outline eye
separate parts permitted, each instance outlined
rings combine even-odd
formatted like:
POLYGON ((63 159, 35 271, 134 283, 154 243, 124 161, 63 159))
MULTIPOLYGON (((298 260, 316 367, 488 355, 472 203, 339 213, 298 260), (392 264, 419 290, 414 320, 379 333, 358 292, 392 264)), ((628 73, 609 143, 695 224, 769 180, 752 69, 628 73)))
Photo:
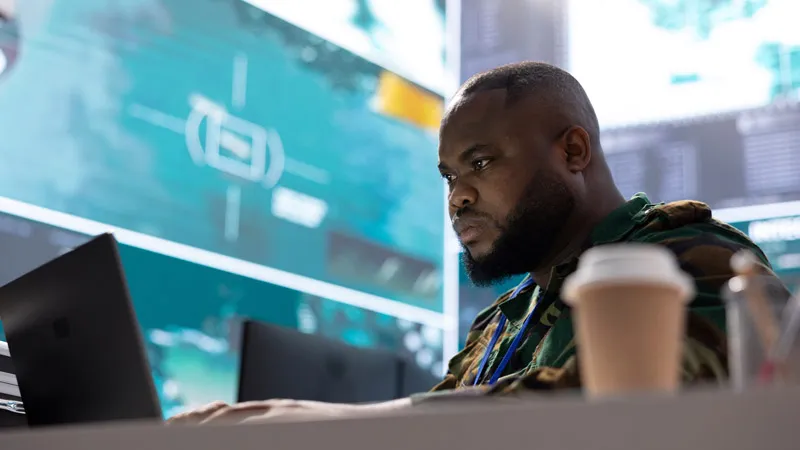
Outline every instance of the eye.
POLYGON ((446 173, 442 173, 441 175, 443 179, 448 183, 446 184, 451 184, 454 182, 455 178, 456 177, 452 174, 446 173))
POLYGON ((479 171, 485 169, 487 166, 491 161, 489 158, 481 158, 483 159, 478 159, 473 161, 472 164, 474 170, 479 171))

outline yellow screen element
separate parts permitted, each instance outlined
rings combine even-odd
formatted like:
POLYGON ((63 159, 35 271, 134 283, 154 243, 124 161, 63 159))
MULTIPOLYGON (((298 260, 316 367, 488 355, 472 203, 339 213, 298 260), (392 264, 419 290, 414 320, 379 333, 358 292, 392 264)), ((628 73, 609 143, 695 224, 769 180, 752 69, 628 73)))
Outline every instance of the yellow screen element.
POLYGON ((380 74, 377 95, 377 104, 379 112, 395 118, 407 121, 424 128, 438 128, 442 117, 443 109, 443 101, 441 97, 426 91, 414 85, 406 80, 391 72, 385 71, 380 74))

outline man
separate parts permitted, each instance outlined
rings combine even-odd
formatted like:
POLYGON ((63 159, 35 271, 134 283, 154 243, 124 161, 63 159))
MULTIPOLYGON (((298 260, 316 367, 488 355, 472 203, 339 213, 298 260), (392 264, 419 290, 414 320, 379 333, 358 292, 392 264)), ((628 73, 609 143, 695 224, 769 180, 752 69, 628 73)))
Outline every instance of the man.
POLYGON ((690 307, 684 344, 683 378, 686 383, 723 380, 727 374, 725 321, 720 289, 731 276, 730 257, 737 251, 748 248, 760 258, 769 272, 767 258, 744 234, 713 219, 707 205, 689 200, 657 206, 641 193, 626 201, 617 190, 603 155, 597 117, 585 92, 573 77, 561 69, 542 63, 527 62, 505 66, 474 76, 459 90, 448 107, 440 129, 439 170, 449 187, 449 214, 464 251, 464 260, 473 283, 487 285, 513 275, 528 274, 524 282, 478 315, 471 329, 465 348, 450 361, 447 377, 431 393, 408 399, 365 407, 304 402, 259 402, 230 407, 220 403, 175 420, 179 423, 212 419, 249 417, 254 420, 294 413, 316 416, 349 414, 358 411, 394 409, 456 395, 503 395, 580 386, 571 313, 558 296, 565 277, 575 270, 579 255, 589 247, 618 242, 643 242, 664 245, 676 255, 683 270, 695 278, 697 296, 690 307), (505 323, 495 340, 495 332, 505 323))

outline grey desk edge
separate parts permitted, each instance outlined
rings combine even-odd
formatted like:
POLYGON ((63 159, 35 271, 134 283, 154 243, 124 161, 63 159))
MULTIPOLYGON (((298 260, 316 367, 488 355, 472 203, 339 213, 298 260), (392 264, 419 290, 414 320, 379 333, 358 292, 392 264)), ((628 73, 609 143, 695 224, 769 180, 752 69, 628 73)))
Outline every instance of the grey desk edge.
POLYGON ((800 422, 796 419, 800 408, 800 388, 785 388, 738 394, 723 392, 692 393, 675 398, 635 398, 627 400, 587 403, 577 399, 534 399, 516 402, 484 402, 460 401, 378 416, 309 422, 230 426, 194 427, 165 427, 159 424, 131 424, 97 427, 67 428, 0 434, 0 447, 4 450, 29 449, 76 450, 112 449, 116 450, 165 449, 218 450, 222 448, 270 450, 296 449, 397 450, 441 449, 478 450, 524 446, 531 449, 598 450, 696 448, 706 450, 747 450, 796 449, 800 444, 800 422))

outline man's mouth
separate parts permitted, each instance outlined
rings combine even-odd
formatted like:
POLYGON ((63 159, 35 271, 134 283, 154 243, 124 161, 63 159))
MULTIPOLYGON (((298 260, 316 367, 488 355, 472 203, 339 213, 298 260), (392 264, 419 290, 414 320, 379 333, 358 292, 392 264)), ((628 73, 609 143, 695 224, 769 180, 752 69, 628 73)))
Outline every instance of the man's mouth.
POLYGON ((462 244, 467 245, 476 241, 479 239, 486 229, 487 222, 479 217, 469 216, 461 217, 455 219, 453 223, 454 230, 459 239, 462 244))
POLYGON ((460 230, 460 231, 457 235, 462 244, 467 245, 478 240, 478 239, 483 232, 483 230, 481 227, 470 225, 460 230))

